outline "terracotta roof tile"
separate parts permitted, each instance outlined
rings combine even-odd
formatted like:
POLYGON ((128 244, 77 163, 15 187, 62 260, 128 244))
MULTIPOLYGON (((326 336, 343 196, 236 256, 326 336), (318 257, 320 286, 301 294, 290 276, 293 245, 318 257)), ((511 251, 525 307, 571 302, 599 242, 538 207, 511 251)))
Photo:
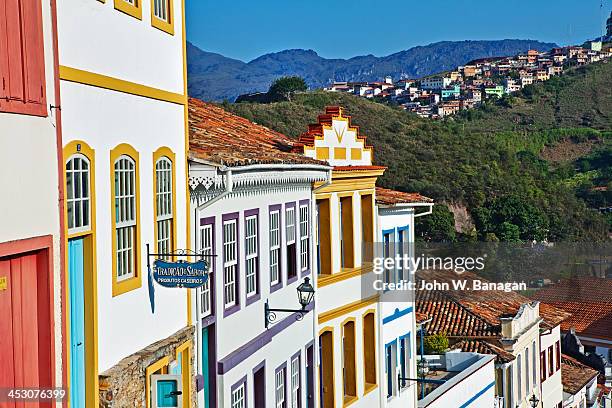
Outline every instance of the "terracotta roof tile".
POLYGON ((430 203, 434 201, 427 197, 423 196, 418 193, 408 193, 384 188, 380 187, 376 187, 376 202, 381 204, 390 205, 402 204, 411 203, 430 203))
POLYGON ((189 102, 189 111, 190 157, 200 159, 227 166, 240 166, 252 164, 314 164, 327 166, 327 163, 310 158, 293 151, 297 143, 285 135, 228 112, 217 106, 190 97, 189 102))
POLYGON ((598 376, 598 371, 586 365, 581 363, 575 359, 562 353, 561 366, 562 382, 564 391, 573 395, 577 393, 594 378, 598 376))
POLYGON ((502 345, 496 340, 472 340, 466 339, 454 344, 450 349, 458 349, 467 352, 474 352, 482 354, 492 354, 496 355, 496 363, 501 363, 499 364, 507 363, 516 359, 516 357, 511 353, 503 349, 502 345))
POLYGON ((568 331, 574 327, 576 334, 601 339, 612 340, 612 279, 588 277, 577 277, 565 280, 542 289, 533 294, 532 298, 540 301, 544 304, 563 310, 573 315, 561 323, 561 330, 568 331))

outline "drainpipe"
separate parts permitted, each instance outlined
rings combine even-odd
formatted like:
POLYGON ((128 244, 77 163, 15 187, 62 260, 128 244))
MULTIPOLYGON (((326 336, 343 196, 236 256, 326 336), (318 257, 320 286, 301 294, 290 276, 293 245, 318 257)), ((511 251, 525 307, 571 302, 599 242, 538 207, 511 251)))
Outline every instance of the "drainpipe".
MULTIPOLYGON (((66 331, 67 322, 63 320, 66 315, 66 299, 67 295, 66 290, 66 243, 64 193, 64 167, 61 113, 59 66, 58 39, 57 8, 57 4, 56 0, 50 0, 52 46, 53 48, 54 94, 54 106, 56 118, 55 122, 56 134, 58 188, 59 231, 60 275, 61 311, 61 316, 60 320, 62 339, 61 351, 62 361, 62 372, 61 385, 67 388, 67 356, 66 331)), ((60 384, 53 373, 55 386, 60 384)))

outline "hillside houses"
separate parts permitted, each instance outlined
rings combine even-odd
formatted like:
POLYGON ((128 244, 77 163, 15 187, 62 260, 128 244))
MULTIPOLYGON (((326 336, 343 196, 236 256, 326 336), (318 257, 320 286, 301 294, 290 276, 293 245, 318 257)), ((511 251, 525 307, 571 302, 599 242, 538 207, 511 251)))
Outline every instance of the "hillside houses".
POLYGON ((498 98, 521 91, 526 86, 549 80, 551 77, 561 75, 565 69, 601 61, 610 58, 610 52, 601 51, 601 47, 591 46, 591 49, 574 46, 554 48, 547 52, 529 50, 525 53, 507 57, 491 57, 474 60, 451 71, 423 78, 419 80, 403 78, 396 82, 388 75, 383 81, 367 82, 335 82, 324 90, 334 92, 347 92, 366 98, 388 101, 399 105, 404 109, 414 113, 421 117, 436 119, 452 115, 464 109, 470 109, 478 106, 487 99, 498 98))

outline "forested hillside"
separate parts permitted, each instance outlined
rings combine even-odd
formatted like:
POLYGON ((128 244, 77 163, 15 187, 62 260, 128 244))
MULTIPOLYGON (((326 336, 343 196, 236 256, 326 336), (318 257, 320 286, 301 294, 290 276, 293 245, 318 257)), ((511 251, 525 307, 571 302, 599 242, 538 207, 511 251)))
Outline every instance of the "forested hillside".
MULTIPOLYGON (((465 111, 459 116, 442 121, 417 118, 399 108, 340 93, 313 92, 295 95, 292 101, 267 104, 242 103, 222 105, 228 110, 293 137, 298 137, 327 105, 342 105, 375 149, 375 162, 389 168, 379 182, 385 187, 420 192, 454 207, 466 207, 475 227, 472 231, 464 231, 463 238, 470 239, 518 241, 545 238, 551 241, 602 240, 608 235, 609 221, 595 209, 612 203, 609 197, 611 144, 610 140, 612 101, 612 64, 601 63, 572 70, 561 77, 525 88, 521 95, 506 97, 475 110, 465 111), (564 149, 570 149, 570 153, 563 155, 564 149)), ((441 205, 432 221, 444 223, 444 217, 450 214, 441 205)), ((436 238, 453 239, 454 234, 450 232, 436 238)))

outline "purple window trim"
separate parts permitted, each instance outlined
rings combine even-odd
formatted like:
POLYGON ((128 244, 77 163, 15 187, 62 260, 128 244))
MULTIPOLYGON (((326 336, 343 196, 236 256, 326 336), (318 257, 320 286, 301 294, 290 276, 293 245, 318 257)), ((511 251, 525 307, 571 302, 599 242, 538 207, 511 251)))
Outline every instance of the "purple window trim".
MULTIPOLYGON (((287 363, 285 360, 279 367, 275 369, 274 392, 275 397, 276 395, 276 374, 277 374, 281 371, 283 372, 284 380, 283 386, 284 388, 283 392, 284 394, 284 400, 283 407, 285 408, 288 406, 287 379, 287 363)), ((276 407, 276 397, 274 402, 276 407)))
MULTIPOLYGON (((264 331, 248 342, 238 348, 222 359, 217 364, 217 371, 220 376, 228 372, 249 357, 258 351, 272 341, 273 337, 280 333, 287 328, 299 321, 300 320, 296 320, 297 312, 288 316, 284 319, 273 325, 267 330, 264 331)), ((306 310, 309 312, 314 309, 314 301, 307 306, 306 310)), ((308 344, 314 344, 311 340, 308 344)))
MULTIPOLYGON (((312 210, 310 204, 310 199, 304 199, 299 201, 298 210, 299 214, 299 207, 306 206, 308 209, 308 231, 309 229, 308 236, 309 241, 308 250, 308 261, 309 263, 306 269, 300 271, 300 277, 309 276, 311 272, 311 268, 312 258, 311 260, 312 248, 311 246, 312 242, 312 233, 311 235, 312 230, 311 228, 313 220, 312 219, 312 210)), ((300 263, 300 270, 302 265, 300 263)), ((300 258, 301 260, 301 253, 300 258)), ((301 239, 301 234, 300 237, 301 239)))
MULTIPOLYGON (((209 273, 211 296, 211 314, 203 318, 202 319, 203 328, 215 322, 216 320, 216 305, 215 301, 216 297, 216 291, 214 273, 217 269, 217 265, 216 261, 218 257, 211 257, 208 261, 213 265, 212 272, 213 273, 209 273)), ((215 216, 211 216, 209 217, 205 217, 200 219, 200 226, 212 225, 212 245, 213 255, 216 251, 215 220, 215 216)))
MULTIPOLYGON (((279 255, 279 279, 278 283, 274 284, 270 283, 270 293, 273 293, 283 287, 283 270, 282 266, 283 254, 283 246, 282 235, 283 227, 282 218, 283 220, 282 213, 283 213, 281 204, 276 204, 274 205, 270 205, 268 211, 268 223, 269 221, 270 213, 275 211, 279 211, 279 248, 280 246, 279 255)), ((268 235, 269 233, 269 224, 268 226, 268 235)))
MULTIPOLYGON (((299 254, 299 236, 298 232, 299 228, 299 209, 300 208, 296 209, 296 202, 289 202, 285 204, 284 214, 286 218, 287 209, 292 208, 294 209, 294 238, 293 236, 295 253, 296 266, 295 264, 296 271, 296 275, 293 277, 288 277, 289 265, 286 265, 287 285, 289 285, 297 280, 299 276, 297 261, 299 254)), ((290 240, 286 236, 286 243, 290 240)), ((285 246, 286 251, 286 245, 285 246)))
MULTIPOLYGON (((250 296, 246 296, 245 307, 261 299, 261 265, 260 238, 260 224, 259 207, 254 209, 246 210, 244 212, 245 236, 246 241, 246 218, 252 216, 256 216, 256 224, 257 232, 256 230, 257 252, 256 277, 256 293, 250 296)), ((246 258, 245 259, 245 274, 246 272, 246 258)), ((246 292, 246 281, 245 283, 245 294, 246 292)), ((245 251, 246 249, 246 242, 245 244, 245 251)))
MULTIPOLYGON (((224 295, 224 311, 223 316, 227 317, 235 313, 240 310, 240 269, 240 244, 239 221, 239 212, 234 212, 222 215, 222 228, 223 242, 225 242, 225 235, 224 226, 226 221, 236 220, 236 259, 237 257, 235 280, 235 305, 229 307, 225 307, 225 292, 224 288, 225 282, 223 277, 223 282, 222 286, 224 295)), ((223 265, 225 261, 225 254, 222 243, 223 261, 220 267, 224 276, 224 269, 223 265)))
MULTIPOLYGON (((303 391, 302 382, 302 354, 301 349, 291 356, 290 360, 289 360, 292 365, 293 360, 297 358, 298 360, 298 393, 299 397, 297 406, 300 408, 302 407, 302 389, 303 391)), ((288 374, 289 378, 289 383, 290 381, 289 387, 292 387, 291 380, 292 382, 292 374, 291 372, 288 374)), ((293 391, 290 389, 291 393, 293 391)))
POLYGON ((239 387, 244 384, 244 407, 247 408, 248 404, 247 383, 247 376, 245 375, 238 381, 233 385, 231 386, 230 395, 230 402, 231 400, 231 396, 235 390, 239 387))
MULTIPOLYGON (((264 360, 261 362, 253 368, 252 372, 253 376, 253 380, 255 380, 255 374, 261 369, 263 369, 264 373, 263 379, 263 383, 264 391, 266 388, 266 371, 265 373, 266 360, 264 360)), ((265 406, 265 403, 266 397, 265 392, 263 396, 264 404, 265 406)), ((254 396, 257 391, 255 388, 255 383, 254 386, 254 396)))

